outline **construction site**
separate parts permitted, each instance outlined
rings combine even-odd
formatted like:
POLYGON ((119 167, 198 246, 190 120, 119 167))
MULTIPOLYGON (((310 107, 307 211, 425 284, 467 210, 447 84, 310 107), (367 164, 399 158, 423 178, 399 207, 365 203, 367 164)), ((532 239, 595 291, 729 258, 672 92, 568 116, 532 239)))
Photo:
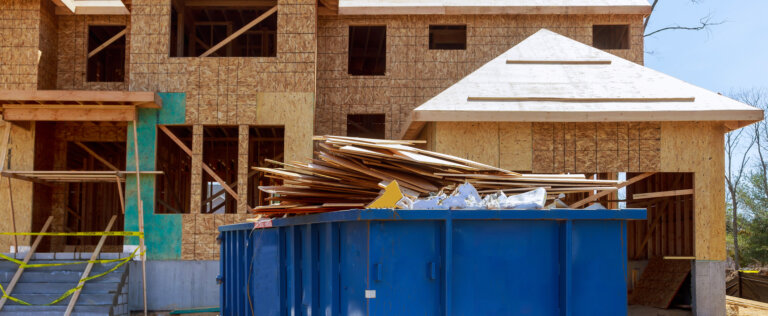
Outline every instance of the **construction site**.
POLYGON ((768 304, 726 296, 726 223, 724 134, 763 120, 762 110, 645 67, 643 25, 652 8, 646 0, 391 1, 359 0, 0 0, 0 218, 0 315, 130 315, 198 313, 229 315, 621 315, 726 315, 726 304, 768 314, 768 304))

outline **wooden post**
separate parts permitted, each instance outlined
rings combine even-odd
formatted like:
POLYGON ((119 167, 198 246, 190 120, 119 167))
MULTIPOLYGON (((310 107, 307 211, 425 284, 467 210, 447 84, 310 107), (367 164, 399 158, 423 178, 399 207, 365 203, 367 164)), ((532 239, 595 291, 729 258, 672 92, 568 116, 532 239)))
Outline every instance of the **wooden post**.
MULTIPOLYGON (((82 290, 82 286, 84 286, 85 280, 89 275, 94 265, 93 261, 97 260, 100 252, 108 236, 106 235, 102 235, 94 251, 91 256, 90 261, 87 265, 82 275, 78 284, 79 289, 78 289, 73 293, 66 310, 64 315, 67 316, 71 315, 77 301, 82 290)), ((107 225, 105 232, 111 231, 112 226, 116 220, 117 216, 113 215, 107 225)))
MULTIPOLYGON (((20 266, 14 275, 7 288, 6 289, 6 295, 10 296, 16 284, 19 280, 21 276, 25 269, 23 266, 20 266)), ((30 260, 39 244, 44 236, 38 235, 32 245, 29 251, 26 255, 23 261, 24 264, 27 264, 30 260)), ((46 233, 53 219, 53 216, 49 216, 44 225, 40 233, 46 233)), ((3 297, 0 301, 0 309, 1 311, 7 300, 7 297, 3 297)))
POLYGON ((140 239, 140 244, 142 267, 143 302, 144 311, 144 315, 147 316, 147 298, 146 275, 146 251, 144 235, 143 203, 141 197, 140 173, 138 145, 137 128, 137 120, 133 120, 133 136, 134 146, 135 168, 137 192, 138 222, 139 230, 142 235, 140 239))
MULTIPOLYGON (((9 198, 8 203, 10 211, 11 216, 12 228, 12 232, 15 233, 17 232, 16 228, 15 219, 15 212, 13 202, 13 195, 11 185, 11 177, 7 178, 8 184, 7 189, 8 187, 8 194, 9 198)), ((13 237, 14 241, 15 253, 19 253, 18 241, 18 237, 19 236, 15 235, 13 237)))
POLYGON ((122 214, 125 214, 125 203, 124 199, 122 186, 121 182, 121 178, 118 176, 116 176, 116 181, 119 198, 121 209, 122 214))

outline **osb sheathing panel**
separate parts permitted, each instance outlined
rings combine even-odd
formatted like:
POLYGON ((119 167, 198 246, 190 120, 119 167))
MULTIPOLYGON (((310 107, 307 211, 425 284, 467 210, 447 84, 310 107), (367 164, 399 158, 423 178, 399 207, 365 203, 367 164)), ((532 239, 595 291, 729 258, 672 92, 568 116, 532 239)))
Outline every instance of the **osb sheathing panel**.
POLYGON ((607 50, 619 56, 643 64, 642 15, 568 15, 546 16, 542 15, 456 16, 430 16, 320 16, 318 22, 318 39, 317 106, 315 118, 316 134, 346 134, 346 118, 348 114, 380 113, 386 115, 386 137, 397 138, 406 126, 411 110, 473 71, 542 28, 546 28, 590 45, 592 41, 592 25, 597 24, 630 24, 630 50, 607 50), (349 76, 347 70, 349 25, 387 25, 386 75, 382 76, 349 76), (467 24, 467 50, 428 50, 429 24, 467 24))
MULTIPOLYGON (((124 82, 87 82, 88 29, 90 25, 111 25, 126 26, 128 30, 127 34, 130 34, 130 21, 129 16, 114 15, 106 16, 82 15, 59 15, 59 27, 58 40, 59 45, 58 62, 57 89, 64 90, 126 90, 130 71, 130 55, 126 52, 125 73, 124 82)), ((126 51, 130 41, 131 36, 126 36, 126 51)))
POLYGON ((698 260, 725 260, 726 256, 725 237, 725 214, 724 161, 724 129, 722 125, 714 122, 662 122, 661 127, 661 150, 660 157, 662 170, 668 172, 694 172, 694 217, 695 255, 698 260))
POLYGON ((538 173, 560 173, 565 172, 574 173, 659 171, 660 124, 651 122, 607 122, 605 123, 532 123, 532 171, 538 173))
POLYGON ((698 260, 725 260, 725 212, 723 136, 723 125, 713 122, 638 122, 596 123, 526 123, 475 123, 437 122, 435 126, 433 141, 436 150, 514 170, 530 170, 525 167, 532 167, 533 173, 557 173, 570 172, 583 173, 606 172, 693 172, 695 196, 695 255, 698 260))
POLYGON ((216 239, 218 234, 217 227, 242 222, 253 216, 249 214, 182 214, 182 237, 181 260, 219 260, 220 247, 216 239))
MULTIPOLYGON (((3 168, 7 170, 34 170, 34 123, 13 124, 11 134, 9 146, 9 164, 3 168)), ((17 232, 27 232, 31 231, 32 187, 32 182, 10 179, 11 189, 15 221, 15 228, 17 232)), ((11 208, 8 185, 9 178, 2 177, 0 181, 0 202, 0 215, 4 220, 0 221, 0 231, 7 232, 13 232, 11 208)), ((13 236, 0 236, 0 251, 7 252, 13 244, 13 236)), ((29 236, 18 236, 19 245, 29 245, 29 236)), ((0 121, 0 128, 4 129, 7 122, 0 121)))
MULTIPOLYGON (((248 164, 248 126, 283 126, 285 130, 284 143, 284 161, 305 161, 312 156, 312 143, 314 96, 310 91, 306 93, 253 93, 249 95, 249 106, 240 108, 237 120, 239 122, 238 173, 238 187, 236 191, 242 198, 238 206, 238 213, 244 213, 248 210, 246 206, 247 192, 247 175, 250 170, 248 164)), ((194 124, 193 129, 193 135, 192 154, 199 158, 193 159, 191 170, 191 209, 193 213, 200 213, 201 209, 202 177, 203 171, 201 162, 203 147, 203 124, 194 124)))
POLYGON ((427 129, 434 129, 432 139, 427 141, 435 143, 434 150, 478 161, 511 170, 522 171, 530 171, 532 167, 532 123, 492 122, 480 123, 458 122, 432 122, 427 129))
POLYGON ((253 113, 256 104, 255 95, 261 92, 315 92, 315 4, 314 0, 278 0, 277 57, 261 57, 201 58, 193 57, 169 58, 170 0, 137 0, 132 2, 131 27, 129 91, 142 91, 186 92, 186 124, 254 124, 254 116, 240 116, 239 113, 253 113))
POLYGON ((55 6, 53 1, 41 1, 40 10, 39 43, 40 57, 40 61, 38 65, 38 89, 45 90, 51 90, 56 88, 58 45, 58 35, 57 17, 55 14, 55 6))
POLYGON ((35 0, 3 0, 0 14, 0 89, 16 89, 33 90, 37 88, 38 49, 39 45, 40 9, 40 2, 35 0))

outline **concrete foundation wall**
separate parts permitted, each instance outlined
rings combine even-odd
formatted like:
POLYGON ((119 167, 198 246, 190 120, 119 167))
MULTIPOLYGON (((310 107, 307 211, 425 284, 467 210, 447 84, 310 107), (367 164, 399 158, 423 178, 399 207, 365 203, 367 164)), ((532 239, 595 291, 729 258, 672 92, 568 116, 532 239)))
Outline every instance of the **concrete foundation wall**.
POLYGON ((725 261, 696 260, 693 265, 692 274, 692 290, 694 315, 704 316, 715 315, 726 315, 725 292, 725 261))
MULTIPOLYGON (((148 299, 147 303, 149 311, 164 311, 200 307, 210 307, 219 305, 219 288, 216 282, 216 277, 219 272, 219 261, 151 261, 146 261, 147 295, 148 299)), ((143 294, 141 266, 141 261, 132 261, 130 265, 129 288, 129 309, 133 311, 143 310, 143 294)))

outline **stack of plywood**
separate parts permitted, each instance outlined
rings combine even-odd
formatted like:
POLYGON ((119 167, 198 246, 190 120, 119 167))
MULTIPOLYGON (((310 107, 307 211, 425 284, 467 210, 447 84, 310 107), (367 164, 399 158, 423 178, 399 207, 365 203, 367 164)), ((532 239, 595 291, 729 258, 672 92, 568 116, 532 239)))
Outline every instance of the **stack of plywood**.
POLYGON ((537 188, 545 188, 549 194, 592 192, 606 190, 616 190, 617 181, 588 179, 583 175, 525 175, 454 156, 425 150, 413 146, 420 141, 371 139, 334 136, 317 137, 319 149, 314 160, 304 163, 297 162, 287 163, 269 161, 283 168, 252 168, 271 177, 283 180, 283 185, 258 187, 263 191, 274 195, 269 200, 280 203, 256 208, 253 212, 273 214, 321 212, 365 206, 376 198, 384 187, 393 180, 397 181, 406 196, 412 198, 425 197, 442 191, 448 193, 459 184, 470 182, 481 194, 500 192, 510 193, 530 191, 537 188))

